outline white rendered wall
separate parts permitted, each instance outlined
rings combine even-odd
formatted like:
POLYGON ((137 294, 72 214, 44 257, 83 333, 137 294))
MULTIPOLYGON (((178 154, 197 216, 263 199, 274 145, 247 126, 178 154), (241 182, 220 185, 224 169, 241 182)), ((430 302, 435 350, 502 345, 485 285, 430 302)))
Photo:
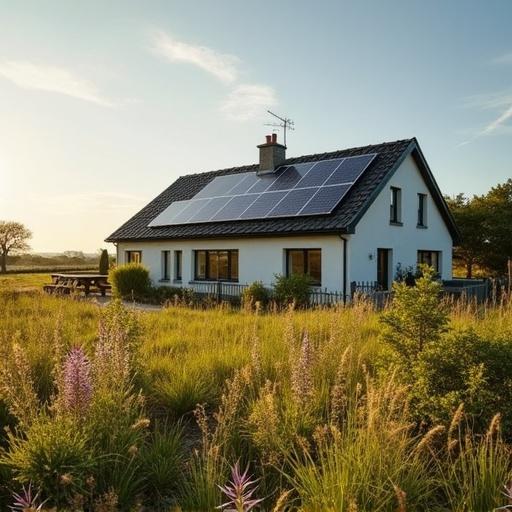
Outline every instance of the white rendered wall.
POLYGON ((158 241, 144 242, 123 242, 118 244, 118 263, 125 263, 125 251, 132 250, 142 250, 142 263, 150 269, 151 278, 155 285, 164 284, 176 286, 173 282, 174 270, 174 250, 183 250, 182 271, 182 285, 186 286, 194 279, 193 251, 204 249, 239 249, 239 283, 243 284, 260 281, 269 286, 274 280, 274 274, 285 274, 285 249, 302 248, 321 248, 322 281, 321 287, 330 291, 343 291, 343 242, 338 235, 322 235, 318 236, 252 238, 234 239, 158 241), (171 251, 170 283, 159 283, 161 276, 161 253, 164 249, 171 251))
POLYGON ((452 238, 412 157, 408 156, 356 226, 354 235, 349 236, 347 260, 348 264, 348 281, 377 281, 377 248, 392 249, 390 269, 391 279, 395 276, 397 263, 401 263, 402 267, 417 266, 417 250, 442 251, 441 262, 442 279, 452 279, 452 238), (390 190, 393 186, 401 189, 401 214, 402 226, 390 225, 390 190), (418 193, 427 194, 427 229, 417 228, 418 193))

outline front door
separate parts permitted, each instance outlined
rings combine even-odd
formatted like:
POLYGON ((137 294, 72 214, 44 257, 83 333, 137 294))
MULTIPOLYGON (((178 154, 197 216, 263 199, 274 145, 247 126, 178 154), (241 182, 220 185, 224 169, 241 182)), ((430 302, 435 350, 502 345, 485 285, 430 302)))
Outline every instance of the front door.
POLYGON ((377 251, 377 284, 381 290, 389 290, 389 256, 390 250, 386 249, 379 248, 377 251))

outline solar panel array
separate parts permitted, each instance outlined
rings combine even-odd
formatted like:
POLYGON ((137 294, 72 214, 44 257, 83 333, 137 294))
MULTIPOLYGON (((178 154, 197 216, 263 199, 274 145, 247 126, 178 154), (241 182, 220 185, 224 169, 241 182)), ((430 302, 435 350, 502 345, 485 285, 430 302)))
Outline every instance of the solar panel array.
POLYGON ((351 157, 304 163, 279 167, 274 173, 259 175, 253 172, 235 174, 216 177, 191 199, 173 202, 148 225, 151 227, 211 222, 330 214, 373 160, 377 154, 366 154, 351 157))

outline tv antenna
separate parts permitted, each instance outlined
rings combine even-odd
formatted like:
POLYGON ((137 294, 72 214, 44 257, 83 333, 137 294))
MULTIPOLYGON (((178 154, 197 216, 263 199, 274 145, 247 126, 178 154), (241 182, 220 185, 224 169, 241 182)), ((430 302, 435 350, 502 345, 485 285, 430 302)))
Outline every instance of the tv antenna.
POLYGON ((265 126, 271 126, 277 128, 282 128, 284 136, 284 146, 286 146, 286 140, 287 130, 295 130, 294 126, 294 122, 289 118, 284 118, 274 113, 269 110, 266 111, 281 122, 277 123, 265 123, 265 126))

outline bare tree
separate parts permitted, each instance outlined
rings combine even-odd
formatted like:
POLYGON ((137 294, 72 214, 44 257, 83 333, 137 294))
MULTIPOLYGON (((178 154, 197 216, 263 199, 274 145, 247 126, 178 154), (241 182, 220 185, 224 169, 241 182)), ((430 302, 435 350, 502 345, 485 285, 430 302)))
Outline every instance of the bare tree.
POLYGON ((7 273, 7 257, 9 253, 21 251, 30 249, 27 242, 32 236, 31 231, 22 224, 17 222, 0 220, 0 273, 7 273))

